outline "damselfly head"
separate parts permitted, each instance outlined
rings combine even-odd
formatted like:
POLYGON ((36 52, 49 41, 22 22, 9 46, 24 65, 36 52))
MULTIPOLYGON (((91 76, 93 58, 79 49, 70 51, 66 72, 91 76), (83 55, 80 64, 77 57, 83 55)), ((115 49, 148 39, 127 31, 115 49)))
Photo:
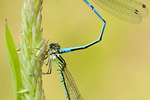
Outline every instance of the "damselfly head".
POLYGON ((56 43, 52 43, 50 44, 49 45, 49 49, 59 50, 60 49, 60 45, 56 43))

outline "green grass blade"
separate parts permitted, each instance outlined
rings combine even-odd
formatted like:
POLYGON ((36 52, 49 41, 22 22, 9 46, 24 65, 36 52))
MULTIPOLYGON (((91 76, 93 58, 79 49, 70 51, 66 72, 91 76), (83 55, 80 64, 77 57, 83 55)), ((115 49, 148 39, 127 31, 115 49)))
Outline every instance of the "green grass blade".
POLYGON ((22 83, 21 74, 19 60, 18 55, 16 51, 16 48, 12 37, 9 29, 7 24, 7 20, 6 22, 5 31, 5 42, 7 54, 10 66, 12 78, 13 84, 13 88, 14 92, 15 100, 21 100, 21 97, 19 93, 16 93, 21 90, 22 86, 22 83))

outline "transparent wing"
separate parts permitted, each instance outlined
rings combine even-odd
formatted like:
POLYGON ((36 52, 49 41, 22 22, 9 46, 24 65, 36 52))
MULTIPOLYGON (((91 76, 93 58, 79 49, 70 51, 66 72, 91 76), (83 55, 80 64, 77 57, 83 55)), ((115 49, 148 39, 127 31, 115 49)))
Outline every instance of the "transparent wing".
POLYGON ((63 74, 66 85, 70 98, 70 100, 83 100, 83 99, 80 94, 78 89, 72 76, 68 70, 67 67, 64 67, 63 72, 62 70, 62 74, 63 74))
POLYGON ((136 0, 93 0, 94 4, 95 3, 102 8, 108 12, 124 21, 132 23, 140 23, 142 20, 142 18, 147 16, 148 14, 148 9, 146 5, 136 0))

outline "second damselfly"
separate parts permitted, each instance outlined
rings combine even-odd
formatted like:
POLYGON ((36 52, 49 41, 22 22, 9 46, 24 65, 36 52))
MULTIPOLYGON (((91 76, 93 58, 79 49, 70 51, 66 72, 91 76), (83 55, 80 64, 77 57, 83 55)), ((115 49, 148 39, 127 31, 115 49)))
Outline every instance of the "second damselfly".
POLYGON ((36 73, 31 76, 35 75, 50 74, 51 74, 52 67, 51 64, 53 62, 57 71, 59 75, 60 80, 62 84, 66 97, 67 100, 83 100, 76 85, 74 80, 72 76, 68 70, 66 66, 66 64, 65 60, 61 57, 60 52, 60 48, 59 44, 55 43, 51 43, 48 48, 48 51, 46 53, 44 52, 40 49, 37 50, 39 50, 44 54, 46 55, 45 59, 43 60, 47 59, 48 59, 47 63, 46 63, 41 59, 40 58, 36 56, 36 58, 37 58, 41 61, 46 65, 48 65, 48 69, 47 73, 40 73, 38 74, 36 73))

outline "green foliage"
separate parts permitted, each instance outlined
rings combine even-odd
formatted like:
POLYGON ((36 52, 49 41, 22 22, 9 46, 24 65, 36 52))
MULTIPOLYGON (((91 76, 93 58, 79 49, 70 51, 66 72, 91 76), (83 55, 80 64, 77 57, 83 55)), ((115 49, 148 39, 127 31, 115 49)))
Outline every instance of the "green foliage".
POLYGON ((18 55, 16 51, 16 48, 12 37, 9 29, 7 24, 7 20, 6 22, 5 31, 5 42, 7 53, 8 58, 10 66, 12 77, 13 82, 13 86, 14 92, 15 100, 21 100, 21 95, 17 93, 17 92, 21 90, 22 86, 22 81, 20 67, 18 55))
POLYGON ((20 62, 21 66, 22 82, 22 90, 18 92, 22 95, 22 100, 43 100, 45 99, 44 92, 42 86, 42 77, 38 75, 32 75, 35 74, 41 73, 42 62, 39 62, 35 55, 40 54, 37 56, 41 59, 45 58, 44 57, 44 54, 40 53, 37 53, 40 51, 34 48, 39 48, 43 50, 45 53, 46 47, 46 42, 45 44, 46 39, 43 39, 42 36, 43 29, 41 27, 42 17, 41 13, 42 9, 42 4, 43 0, 25 0, 24 3, 22 10, 22 29, 21 27, 22 35, 23 39, 20 39, 20 45, 21 55, 20 62))
POLYGON ((43 0, 25 0, 24 3, 22 10, 22 29, 21 29, 23 37, 23 41, 21 38, 20 41, 19 49, 21 56, 21 58, 19 59, 16 51, 16 47, 13 40, 10 32, 6 22, 5 36, 5 40, 7 53, 9 61, 12 74, 13 84, 15 99, 16 100, 43 100, 45 99, 43 87, 42 89, 42 77, 38 75, 34 76, 29 76, 31 75, 41 73, 42 62, 39 62, 35 55, 38 55, 40 59, 43 59, 44 58, 44 54, 43 54, 34 48, 41 48, 44 52, 46 51, 47 43, 45 43, 46 39, 43 39, 42 36, 43 29, 41 27, 42 16, 41 14, 42 8, 42 4, 43 0))

